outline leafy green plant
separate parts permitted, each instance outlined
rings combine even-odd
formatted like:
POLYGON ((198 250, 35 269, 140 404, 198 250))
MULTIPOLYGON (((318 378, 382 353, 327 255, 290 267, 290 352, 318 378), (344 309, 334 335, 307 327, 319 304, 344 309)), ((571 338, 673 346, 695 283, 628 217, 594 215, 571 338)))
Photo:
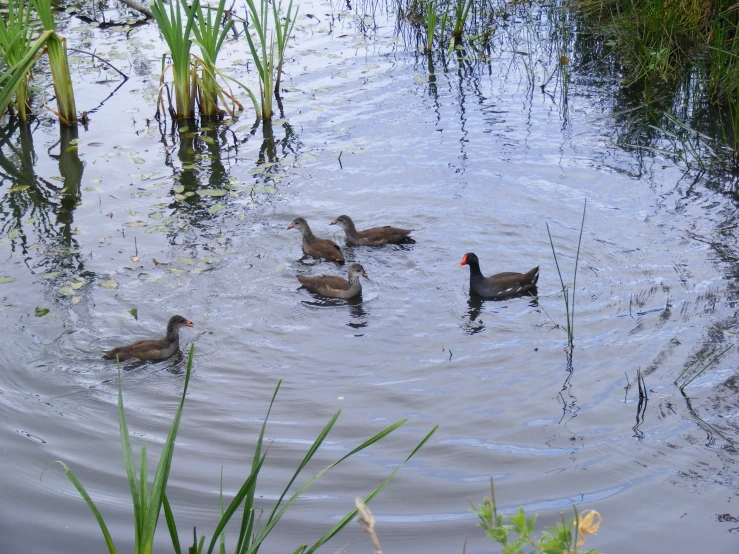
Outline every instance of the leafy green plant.
POLYGON ((281 3, 274 3, 270 12, 268 0, 261 0, 258 7, 254 0, 247 0, 251 21, 256 37, 252 37, 249 26, 245 21, 244 28, 252 57, 257 69, 259 78, 261 109, 261 117, 266 120, 272 119, 272 94, 278 92, 283 62, 288 43, 295 24, 297 8, 293 14, 293 0, 289 3, 284 22, 280 20, 281 3), (271 12, 274 30, 269 29, 271 12))
MULTIPOLYGON (((222 546, 220 552, 225 552, 225 542, 224 535, 226 526, 241 507, 241 520, 238 537, 234 550, 237 554, 253 554, 258 551, 263 542, 288 509, 309 487, 325 473, 345 460, 384 438, 404 424, 408 419, 401 420, 381 431, 311 477, 286 500, 287 494, 301 472, 314 456, 340 416, 340 410, 327 423, 311 446, 264 521, 259 521, 260 509, 255 506, 255 496, 258 476, 267 456, 263 446, 264 435, 269 415, 280 387, 280 381, 276 388, 271 401, 256 444, 251 471, 246 480, 227 508, 223 511, 206 552, 211 554, 220 538, 222 546)), ((356 515, 357 509, 350 512, 329 530, 313 546, 303 545, 294 552, 308 554, 313 552, 343 529, 356 515)), ((431 430, 403 461, 363 500, 367 505, 389 482, 397 472, 430 438, 437 431, 438 426, 431 430)), ((179 554, 176 528, 172 517, 170 529, 175 551, 179 554)), ((197 554, 203 553, 204 541, 201 536, 201 543, 193 545, 197 554)))
POLYGON ((491 478, 491 497, 485 497, 479 507, 472 504, 472 510, 480 519, 479 525, 485 532, 488 538, 502 545, 502 554, 578 554, 599 554, 594 548, 583 552, 578 549, 584 545, 586 535, 594 534, 598 531, 602 518, 596 510, 587 510, 580 515, 573 504, 574 518, 566 523, 562 513, 562 521, 545 529, 538 538, 533 534, 538 515, 527 518, 521 506, 513 516, 506 517, 498 513, 495 501, 493 482, 491 478))
MULTIPOLYGON (((199 9, 199 0, 194 0, 192 6, 188 6, 185 0, 172 0, 169 4, 168 11, 163 0, 155 0, 150 6, 160 30, 169 48, 169 54, 172 61, 173 83, 175 99, 174 117, 179 118, 193 118, 195 108, 196 80, 195 70, 192 68, 190 51, 192 43, 191 34, 196 14, 199 9)), ((163 64, 162 81, 167 67, 163 64)))
POLYGON ((61 121, 69 125, 76 122, 77 118, 75 99, 69 67, 67 53, 66 40, 56 33, 55 23, 52 12, 50 0, 30 0, 46 31, 53 31, 46 40, 45 44, 55 89, 58 114, 61 121))
MULTIPOLYGON (((14 64, 8 63, 7 51, 3 51, 3 63, 7 65, 0 75, 0 114, 4 113, 12 101, 15 95, 17 99, 17 90, 27 78, 27 76, 50 37, 55 35, 54 31, 45 31, 35 40, 22 58, 14 64)), ((10 49, 15 48, 15 43, 22 39, 17 34, 9 43, 10 49)))
MULTIPOLYGON (((30 50, 33 44, 31 37, 32 31, 30 6, 25 5, 24 0, 9 0, 7 17, 0 18, 0 50, 3 54, 7 65, 12 67, 19 63, 30 50)), ((21 122, 28 121, 27 104, 28 88, 30 77, 30 70, 22 74, 21 79, 14 92, 15 100, 13 105, 21 122)))
MULTIPOLYGON (((281 384, 280 380, 275 389, 256 444, 250 473, 233 499, 224 511, 222 491, 220 496, 221 516, 206 551, 211 554, 220 540, 219 552, 226 553, 225 535, 226 527, 234 515, 241 509, 241 520, 234 552, 240 554, 256 554, 265 539, 293 503, 317 480, 329 470, 387 436, 405 423, 406 418, 384 429, 315 474, 286 499, 289 491, 301 472, 314 456, 339 418, 340 410, 330 419, 307 452, 265 520, 261 520, 262 509, 255 505, 257 480, 268 453, 263 443, 267 422, 281 384)), ((189 351, 182 396, 162 451, 152 485, 149 487, 147 454, 145 445, 141 450, 138 471, 135 463, 125 416, 119 368, 118 409, 119 427, 123 449, 124 459, 133 505, 135 554, 151 554, 159 513, 163 509, 174 552, 180 554, 182 550, 172 508, 166 496, 166 490, 175 444, 191 374, 194 346, 189 351)), ((66 475, 90 508, 98 523, 110 553, 117 553, 116 548, 101 513, 71 469, 63 462, 57 461, 64 469, 66 475)), ((313 546, 302 545, 295 553, 312 553, 343 529, 356 515, 357 509, 351 511, 331 528, 313 546)), ((437 430, 438 426, 429 432, 411 452, 363 501, 367 504, 382 490, 405 463, 412 458, 437 430)), ((205 537, 201 536, 189 550, 190 553, 201 554, 205 547, 205 537)))
POLYGON ((206 9, 204 13, 201 5, 197 4, 193 6, 193 11, 197 10, 197 22, 192 28, 196 43, 200 49, 202 58, 199 60, 202 67, 198 95, 201 115, 209 116, 223 113, 218 107, 218 98, 224 96, 216 80, 217 71, 216 62, 221 48, 228 33, 234 25, 234 21, 229 18, 221 28, 220 24, 225 8, 225 0, 220 0, 214 16, 212 16, 212 10, 206 9))
MULTIPOLYGON (((147 457, 145 444, 141 449, 138 476, 135 463, 125 416, 119 366, 118 409, 119 429, 122 443, 124 459, 133 505, 134 533, 134 554, 151 554, 157 523, 162 505, 165 504, 165 512, 171 515, 165 493, 174 451, 174 446, 181 419, 185 399, 190 379, 194 349, 194 344, 189 353, 182 395, 174 419, 163 448, 151 488, 149 487, 147 457)), ((103 518, 99 510, 72 471, 63 461, 57 461, 64 469, 65 473, 90 508, 98 523, 110 553, 115 554, 117 551, 103 518)))
POLYGON ((451 33, 453 38, 451 42, 450 46, 455 46, 461 43, 462 36, 468 13, 472 6, 473 0, 456 0, 454 5, 453 24, 451 33))
POLYGON ((434 36, 438 19, 438 0, 426 0, 426 42, 424 48, 424 52, 429 53, 431 52, 433 48, 434 36))

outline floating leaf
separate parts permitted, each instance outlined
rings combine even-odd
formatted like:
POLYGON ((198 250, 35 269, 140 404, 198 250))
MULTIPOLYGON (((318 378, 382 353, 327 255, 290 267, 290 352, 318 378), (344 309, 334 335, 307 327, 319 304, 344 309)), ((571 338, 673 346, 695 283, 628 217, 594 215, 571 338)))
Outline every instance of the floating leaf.
POLYGON ((182 133, 185 133, 189 131, 189 127, 187 126, 183 126, 179 127, 178 131, 182 133))
POLYGON ((167 272, 171 274, 179 274, 186 273, 186 270, 182 269, 170 268, 172 269, 167 269, 167 272))
POLYGON ((14 193, 21 192, 28 189, 30 187, 27 185, 19 185, 9 189, 7 192, 10 193, 14 193))
POLYGON ((12 240, 16 238, 20 235, 20 229, 17 228, 13 230, 8 234, 8 238, 12 240))
POLYGON ((184 195, 180 194, 176 194, 175 197, 176 200, 181 201, 185 200, 186 197, 184 195))
POLYGON ((71 287, 76 290, 78 290, 83 287, 86 283, 84 280, 82 281, 76 281, 71 283, 71 287))
POLYGON ((118 288, 118 284, 115 280, 111 279, 104 279, 97 282, 104 288, 113 290, 118 288))
POLYGON ((166 265, 170 263, 169 261, 159 261, 155 258, 153 258, 153 263, 156 265, 166 265))
POLYGON ((35 309, 35 313, 36 317, 42 317, 46 315, 51 311, 47 308, 36 307, 35 309))
POLYGON ((61 275, 61 272, 55 271, 57 272, 51 272, 43 274, 37 275, 37 278, 42 279, 53 279, 61 275))
POLYGON ((201 135, 200 137, 202 141, 208 144, 213 144, 215 143, 214 139, 208 136, 205 136, 201 135))
POLYGON ((60 288, 60 292, 65 295, 68 296, 75 296, 76 294, 75 290, 68 286, 65 286, 60 288))
POLYGON ((225 207, 222 203, 217 203, 209 208, 208 212, 211 214, 214 214, 224 209, 225 207))
POLYGON ((163 215, 161 212, 153 212, 148 214, 149 218, 150 218, 153 220, 158 221, 162 219, 163 215))
POLYGON ((129 309, 129 314, 133 316, 136 319, 138 319, 137 314, 137 307, 133 307, 130 311, 129 309))
POLYGON ((0 276, 0 284, 4 284, 12 282, 15 280, 15 277, 7 276, 0 276))
POLYGON ((183 193, 185 189, 184 185, 179 184, 172 186, 173 191, 177 193, 183 193))
POLYGON ((198 193, 199 195, 204 196, 218 197, 225 196, 228 192, 224 190, 209 189, 199 190, 198 193))
POLYGON ((188 265, 193 265, 194 263, 194 261, 188 258, 182 256, 178 256, 178 258, 177 258, 180 263, 188 265))
POLYGON ((73 298, 72 296, 71 303, 74 305, 78 304, 81 300, 81 297, 79 296, 74 296, 73 298))
POLYGON ((139 262, 140 258, 137 256, 132 256, 131 259, 131 261, 135 263, 139 262))
POLYGON ((137 220, 137 221, 125 223, 123 227, 136 228, 144 227, 148 226, 148 223, 144 221, 137 220))
POLYGON ((211 257, 208 256, 204 257, 204 262, 207 264, 214 264, 215 262, 215 260, 211 257))

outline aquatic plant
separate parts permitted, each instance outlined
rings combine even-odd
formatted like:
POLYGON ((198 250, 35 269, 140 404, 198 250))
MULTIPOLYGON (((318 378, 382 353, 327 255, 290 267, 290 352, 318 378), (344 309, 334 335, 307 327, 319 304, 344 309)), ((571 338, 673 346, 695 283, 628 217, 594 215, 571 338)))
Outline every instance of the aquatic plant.
MULTIPOLYGON (((15 96, 17 100, 17 91, 27 77, 37 58, 51 36, 55 34, 53 31, 45 31, 33 42, 23 57, 14 64, 8 63, 8 55, 5 49, 2 53, 3 58, 1 63, 6 66, 0 74, 0 114, 4 113, 12 101, 15 96)), ((15 44, 22 39, 19 34, 12 38, 8 44, 9 49, 15 48, 15 44)))
POLYGON ((74 94, 68 62, 66 40, 56 33, 55 21, 52 13, 50 0, 31 0, 31 4, 37 13, 46 31, 53 31, 46 40, 45 45, 55 90, 57 107, 57 114, 61 121, 69 125, 76 122, 77 118, 74 94))
POLYGON ((206 9, 204 14, 201 4, 193 4, 193 11, 197 10, 197 22, 192 29, 195 38, 194 42, 199 46, 202 58, 198 60, 202 66, 200 79, 198 83, 198 96, 201 115, 211 116, 223 113, 218 107, 218 98, 223 95, 221 89, 216 80, 217 71, 216 62, 221 48, 228 33, 234 25, 234 21, 230 19, 225 22, 221 28, 220 24, 225 10, 225 0, 220 0, 213 18, 211 14, 212 10, 206 9))
POLYGON ((527 518, 521 506, 514 515, 505 518, 497 510, 492 477, 490 481, 491 496, 484 498, 480 506, 476 506, 471 502, 472 510, 480 519, 478 526, 484 530, 488 538, 502 545, 502 554, 516 554, 526 552, 537 554, 599 554, 594 548, 583 552, 578 549, 586 542, 586 536, 596 534, 602 521, 600 514, 594 510, 587 510, 581 514, 573 504, 574 518, 566 523, 562 513, 562 520, 554 526, 546 527, 537 539, 534 535, 534 528, 538 515, 527 518))
MULTIPOLYGON (((221 491, 221 515, 206 553, 211 554, 220 539, 219 552, 225 553, 225 529, 230 520, 243 504, 239 533, 234 552, 240 554, 256 554, 262 543, 292 504, 321 476, 340 463, 382 439, 406 423, 407 418, 396 422, 373 436, 312 476, 285 501, 287 494, 301 472, 314 456, 340 416, 340 409, 326 424, 307 452, 265 520, 261 520, 261 509, 255 506, 257 480, 267 454, 263 444, 266 425, 281 384, 280 380, 276 386, 255 447, 250 473, 227 508, 223 510, 223 497, 221 491)), ((165 495, 175 444, 192 370, 194 346, 190 347, 187 362, 182 395, 160 457, 151 487, 149 487, 148 463, 145 444, 141 449, 139 467, 137 471, 125 415, 119 367, 118 406, 119 429, 122 443, 124 459, 133 505, 134 535, 134 553, 139 554, 151 554, 158 518, 163 509, 174 552, 180 554, 182 550, 172 507, 165 495)), ((97 521, 110 553, 115 554, 117 550, 100 511, 72 470, 63 461, 57 461, 64 469, 66 475, 87 504, 97 521)), ((302 545, 295 553, 312 553, 343 529, 356 515, 357 509, 351 511, 331 528, 313 546, 302 545)), ((411 452, 363 501, 367 504, 383 489, 402 466, 415 455, 437 430, 438 426, 430 431, 411 452)), ((196 540, 189 552, 200 554, 205 546, 205 537, 201 535, 200 542, 196 540)))
POLYGON ((464 26, 466 22, 469 11, 473 4, 473 0, 455 0, 453 18, 453 24, 451 34, 453 39, 450 44, 450 48, 461 43, 464 26))
POLYGON ((293 14, 293 0, 289 2, 284 22, 280 20, 281 3, 274 2, 270 11, 268 0, 261 0, 258 8, 254 0, 247 0, 251 21, 256 37, 252 37, 249 26, 245 21, 244 26, 245 33, 253 60, 257 68, 260 90, 261 117, 266 120, 272 119, 272 93, 278 94, 281 73, 286 49, 295 24, 297 8, 293 14), (269 29, 271 11, 273 30, 269 29))
POLYGON ((434 38, 438 17, 438 0, 426 0, 426 40, 424 48, 424 52, 429 53, 432 51, 433 47, 434 38))
MULTIPOLYGON (((26 5, 24 0, 9 0, 7 16, 0 19, 0 50, 4 57, 4 63, 11 67, 19 63, 30 50, 33 44, 31 36, 33 31, 30 19, 31 13, 30 6, 26 5)), ((12 104, 21 122, 26 122, 28 118, 28 86, 30 78, 30 70, 22 73, 20 80, 14 91, 15 100, 12 104)))
POLYGON ((561 284, 566 309, 568 345, 571 349, 574 345, 574 314, 575 300, 576 282, 582 236, 584 225, 587 202, 585 198, 577 250, 575 260, 575 265, 573 275, 572 291, 570 296, 569 285, 565 284, 563 278, 558 259, 551 234, 548 223, 546 225, 550 243, 555 263, 561 284))
MULTIPOLYGON (((162 34, 169 48, 169 52, 172 62, 173 84, 175 99, 175 110, 170 105, 170 110, 175 118, 190 118, 194 116, 196 88, 196 75, 191 63, 190 53, 192 42, 190 37, 196 13, 199 8, 199 0, 195 0, 190 8, 185 1, 170 0, 168 11, 163 0, 155 0, 151 5, 152 12, 162 34)), ((165 66, 163 57, 162 83, 164 78, 164 74, 169 66, 165 66)), ((162 84, 160 88, 158 103, 162 101, 162 84)))

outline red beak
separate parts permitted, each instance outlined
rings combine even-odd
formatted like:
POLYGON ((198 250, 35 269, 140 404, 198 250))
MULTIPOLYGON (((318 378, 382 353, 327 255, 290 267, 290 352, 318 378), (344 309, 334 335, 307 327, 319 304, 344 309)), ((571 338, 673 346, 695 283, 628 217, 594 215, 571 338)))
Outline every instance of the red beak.
POLYGON ((337 225, 337 221, 335 220, 334 220, 330 222, 330 225, 337 225))
POLYGON ((184 324, 185 326, 190 327, 194 327, 194 323, 188 320, 186 320, 184 324))
POLYGON ((467 255, 464 255, 464 256, 459 264, 459 268, 460 267, 464 265, 467 265, 467 255))

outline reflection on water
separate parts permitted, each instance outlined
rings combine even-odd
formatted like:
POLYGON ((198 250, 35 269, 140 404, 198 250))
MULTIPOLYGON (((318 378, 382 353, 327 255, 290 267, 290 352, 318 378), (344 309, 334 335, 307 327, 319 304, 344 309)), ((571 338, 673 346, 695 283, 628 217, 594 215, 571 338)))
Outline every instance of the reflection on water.
POLYGON ((502 299, 487 299, 476 294, 470 290, 467 302, 468 309, 466 315, 466 320, 463 327, 466 334, 473 335, 481 332, 485 330, 485 326, 481 314, 485 313, 494 314, 498 313, 501 308, 506 308, 509 302, 521 302, 521 299, 528 299, 528 306, 535 308, 539 307, 537 296, 538 292, 536 286, 528 292, 502 299), (487 302, 488 310, 484 309, 487 302))

